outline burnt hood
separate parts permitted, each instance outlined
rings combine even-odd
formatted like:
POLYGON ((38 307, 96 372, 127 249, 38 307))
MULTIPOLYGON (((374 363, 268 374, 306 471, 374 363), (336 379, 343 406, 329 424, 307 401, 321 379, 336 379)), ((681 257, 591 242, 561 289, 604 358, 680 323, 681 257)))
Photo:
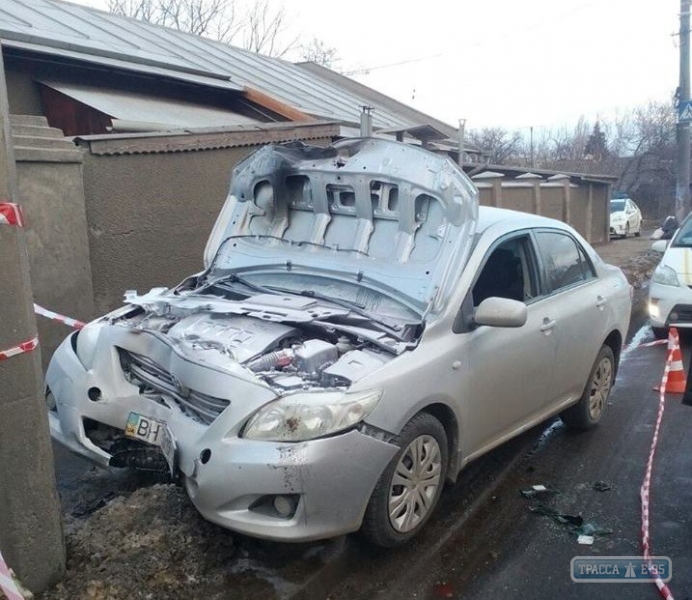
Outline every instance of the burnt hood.
POLYGON ((421 312, 437 312, 458 279, 469 256, 478 216, 478 193, 471 181, 456 164, 447 157, 402 143, 369 138, 343 141, 325 148, 296 143, 266 146, 240 162, 233 171, 229 195, 208 242, 205 254, 205 265, 212 273, 259 271, 266 273, 292 271, 322 275, 331 279, 356 282, 396 296, 421 312))

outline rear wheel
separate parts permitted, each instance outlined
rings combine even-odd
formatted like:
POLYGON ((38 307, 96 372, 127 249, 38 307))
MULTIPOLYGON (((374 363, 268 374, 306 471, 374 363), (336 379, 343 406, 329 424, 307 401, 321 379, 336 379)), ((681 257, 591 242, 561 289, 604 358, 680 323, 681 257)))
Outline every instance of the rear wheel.
POLYGON ((615 370, 615 362, 613 353, 610 347, 604 345, 600 349, 581 398, 577 403, 561 413, 560 417, 567 427, 571 429, 586 430, 596 426, 601 419, 607 407, 608 398, 613 385, 615 370))
POLYGON ((373 492, 366 511, 361 532, 369 541, 379 546, 390 547, 401 545, 416 535, 422 528, 434 510, 442 491, 448 463, 447 437, 443 426, 435 417, 426 413, 419 413, 405 426, 397 440, 400 449, 382 474, 373 492))

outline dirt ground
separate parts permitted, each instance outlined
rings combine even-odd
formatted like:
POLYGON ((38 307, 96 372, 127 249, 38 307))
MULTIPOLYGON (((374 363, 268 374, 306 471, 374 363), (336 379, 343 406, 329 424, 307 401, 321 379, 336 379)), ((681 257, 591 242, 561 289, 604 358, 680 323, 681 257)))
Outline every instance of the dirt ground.
POLYGON ((609 244, 596 246, 595 249, 605 262, 619 266, 623 271, 632 285, 637 289, 645 287, 652 274, 653 270, 660 260, 661 254, 651 251, 652 240, 650 238, 652 230, 643 230, 640 237, 629 237, 625 239, 614 239, 609 244))
MULTIPOLYGON (((315 544, 292 546, 264 543, 238 536, 204 521, 195 511, 182 488, 176 485, 150 482, 148 486, 132 491, 111 492, 97 502, 87 502, 87 509, 71 510, 64 516, 68 562, 65 580, 55 588, 39 596, 39 600, 92 600, 261 598, 265 599, 290 597, 323 565, 339 553, 339 540, 315 544)), ((617 240, 596 249, 606 262, 621 266, 633 286, 642 294, 660 256, 650 251, 651 243, 648 230, 641 237, 617 240)), ((103 480, 105 473, 94 476, 103 480)))

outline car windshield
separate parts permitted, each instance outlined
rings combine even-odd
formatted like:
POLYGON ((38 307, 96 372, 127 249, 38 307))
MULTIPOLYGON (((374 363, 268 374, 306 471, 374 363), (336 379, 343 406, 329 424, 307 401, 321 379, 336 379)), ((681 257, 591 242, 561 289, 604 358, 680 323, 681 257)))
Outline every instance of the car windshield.
POLYGON ((692 219, 687 219, 682 225, 678 232, 673 240, 671 245, 675 247, 692 247, 692 219))
POLYGON ((610 213, 618 212, 626 210, 625 209, 625 201, 623 200, 614 200, 616 201, 611 201, 610 206, 610 213))

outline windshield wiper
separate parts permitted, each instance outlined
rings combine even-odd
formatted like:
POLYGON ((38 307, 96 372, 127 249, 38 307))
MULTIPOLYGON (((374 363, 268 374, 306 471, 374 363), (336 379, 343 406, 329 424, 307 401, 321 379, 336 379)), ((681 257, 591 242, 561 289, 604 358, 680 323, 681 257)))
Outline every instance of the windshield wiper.
POLYGON ((227 290, 230 286, 226 284, 238 283, 256 292, 276 295, 278 291, 273 288, 263 286, 259 284, 253 283, 236 274, 231 274, 229 275, 225 275, 212 280, 210 280, 194 290, 196 292, 201 292, 211 287, 221 287, 227 290))
POLYGON ((299 291, 275 286, 270 286, 267 288, 276 292, 287 293, 329 302, 345 308, 349 311, 364 317, 371 321, 379 324, 393 331, 401 331, 402 327, 399 323, 393 322, 388 319, 376 316, 365 309, 364 305, 357 302, 333 297, 310 290, 303 290, 299 291))

